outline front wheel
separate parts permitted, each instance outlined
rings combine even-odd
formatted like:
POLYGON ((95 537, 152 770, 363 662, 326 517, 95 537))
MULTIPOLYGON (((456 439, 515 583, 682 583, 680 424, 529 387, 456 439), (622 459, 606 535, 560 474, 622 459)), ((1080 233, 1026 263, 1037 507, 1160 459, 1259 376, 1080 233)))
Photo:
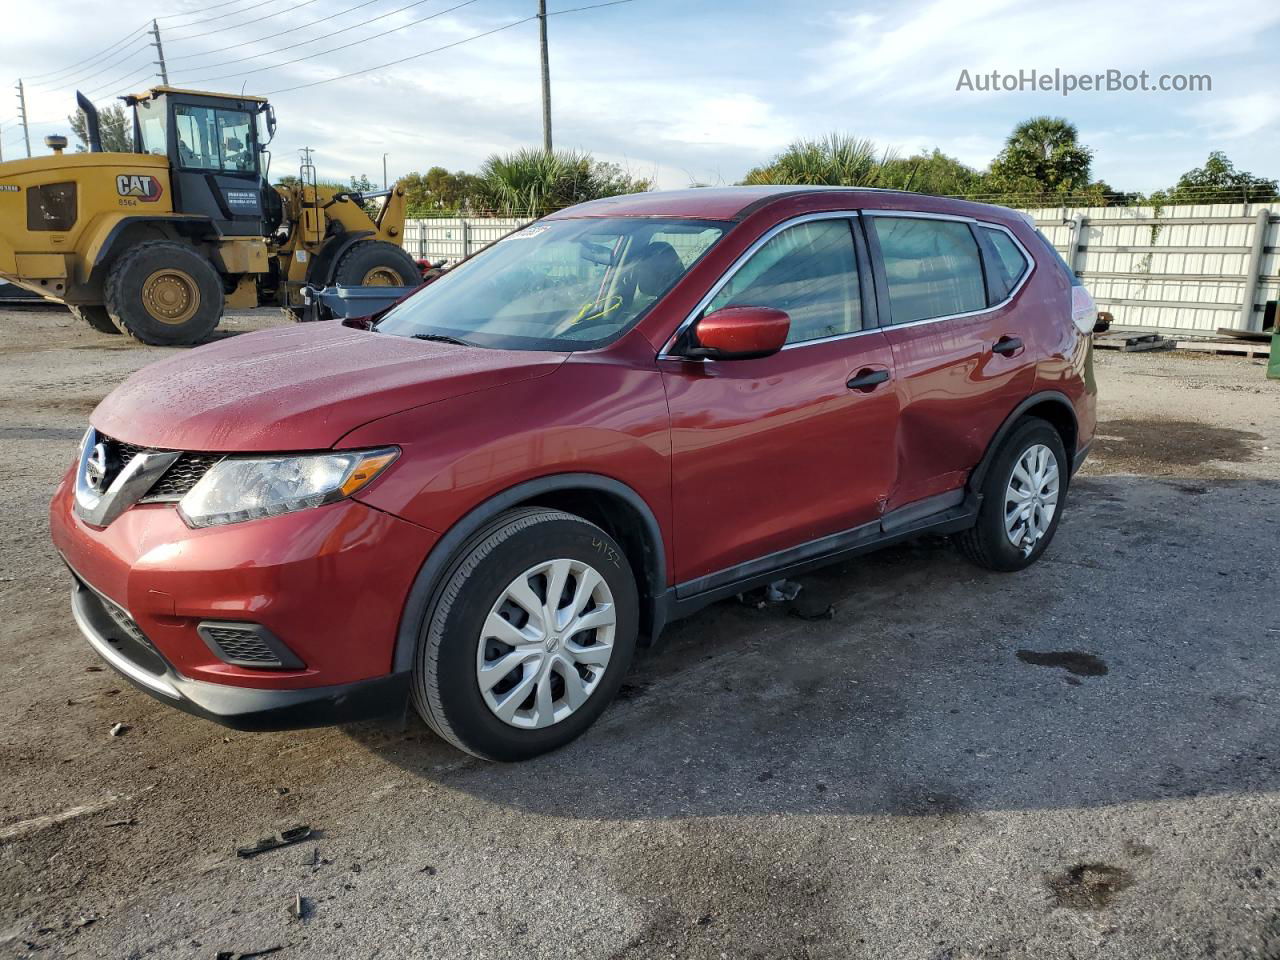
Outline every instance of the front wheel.
POLYGON ((335 273, 335 283, 340 286, 379 286, 416 287, 422 283, 421 270, 415 262, 402 248, 388 242, 367 240, 358 242, 340 258, 335 273))
POLYGON ((412 689, 415 708, 438 736, 482 759, 512 761, 527 759, 567 744, 590 726, 613 699, 630 664, 636 641, 639 603, 635 579, 622 549, 604 530, 576 516, 553 510, 531 508, 508 511, 474 539, 447 575, 417 650, 412 689))
POLYGON ((1012 430, 1001 446, 985 477, 982 488, 983 500, 975 526, 957 536, 956 540, 963 553, 978 565, 994 570, 1006 572, 1024 569, 1041 556, 1054 536, 1064 507, 1069 478, 1068 460, 1061 436, 1051 424, 1041 418, 1027 417, 1012 430))

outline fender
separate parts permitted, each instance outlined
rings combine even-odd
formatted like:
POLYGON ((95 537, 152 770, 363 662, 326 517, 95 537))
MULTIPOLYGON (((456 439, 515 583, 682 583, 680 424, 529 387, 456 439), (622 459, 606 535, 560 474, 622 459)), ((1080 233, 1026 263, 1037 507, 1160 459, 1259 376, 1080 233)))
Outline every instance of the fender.
MULTIPOLYGON (((967 486, 969 490, 975 493, 980 491, 986 475, 1004 440, 1015 424, 1026 412, 1032 408, 1048 402, 1061 406, 1069 416, 1078 437, 1078 422, 1074 407, 1068 397, 1063 393, 1051 390, 1038 392, 1028 397, 1018 404, 1002 423, 993 436, 982 458, 971 473, 967 486)), ((1076 463, 1076 450, 1067 450, 1068 457, 1076 463)))
POLYGON ((149 216, 123 213, 103 217, 90 229, 84 262, 90 265, 89 272, 84 279, 88 279, 93 272, 99 271, 112 254, 115 244, 126 230, 139 225, 169 226, 179 233, 192 238, 215 237, 219 234, 211 219, 201 216, 176 214, 149 216))
POLYGON ((306 282, 322 286, 332 285, 337 265, 343 255, 357 243, 374 236, 374 231, 346 231, 330 238, 313 258, 306 275, 306 282))
POLYGON ((437 588, 471 542, 488 533, 487 528, 498 515, 516 505, 535 497, 564 490, 593 490, 613 495, 627 502, 642 519, 652 550, 652 559, 647 568, 636 572, 647 579, 651 599, 652 633, 655 640, 667 620, 666 595, 666 561, 661 529, 652 511, 642 497, 628 486, 614 479, 596 474, 573 473, 546 476, 518 484, 481 503, 455 523, 431 549, 409 592, 401 618, 393 654, 392 671, 398 673, 411 670, 417 646, 434 604, 437 588))

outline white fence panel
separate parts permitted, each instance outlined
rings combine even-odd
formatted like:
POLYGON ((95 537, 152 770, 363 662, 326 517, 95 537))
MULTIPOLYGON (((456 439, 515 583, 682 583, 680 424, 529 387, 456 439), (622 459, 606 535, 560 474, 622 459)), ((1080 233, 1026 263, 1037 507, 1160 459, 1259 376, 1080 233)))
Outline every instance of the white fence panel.
POLYGON ((1280 296, 1280 212, 1256 203, 1149 207, 1060 208, 1028 210, 1041 230, 1074 267, 1101 306, 1115 316, 1117 326, 1206 335, 1222 328, 1261 330, 1266 305, 1280 296))

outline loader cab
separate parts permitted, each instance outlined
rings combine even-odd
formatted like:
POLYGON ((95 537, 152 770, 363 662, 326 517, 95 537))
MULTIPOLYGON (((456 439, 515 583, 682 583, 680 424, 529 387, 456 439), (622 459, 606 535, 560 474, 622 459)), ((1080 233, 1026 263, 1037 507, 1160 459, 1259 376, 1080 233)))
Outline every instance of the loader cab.
POLYGON ((264 209, 274 195, 265 178, 263 146, 274 130, 274 117, 266 100, 254 97, 210 94, 158 86, 144 93, 124 98, 134 109, 135 142, 139 151, 169 158, 174 211, 209 218, 224 236, 264 236, 267 231, 264 221, 271 211, 264 209))

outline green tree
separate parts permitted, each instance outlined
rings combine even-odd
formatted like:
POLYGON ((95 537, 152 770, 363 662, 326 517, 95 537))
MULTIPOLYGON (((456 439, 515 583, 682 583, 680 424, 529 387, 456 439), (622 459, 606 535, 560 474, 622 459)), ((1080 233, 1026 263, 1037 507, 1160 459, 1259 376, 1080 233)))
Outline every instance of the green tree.
POLYGON ((980 192, 983 180, 978 171, 936 148, 927 153, 922 152, 905 158, 890 160, 883 165, 880 175, 880 186, 939 196, 965 196, 980 192))
POLYGON ((484 189, 480 178, 464 171, 450 172, 443 167, 435 166, 428 169, 425 173, 413 172, 402 177, 400 181, 406 188, 407 206, 412 216, 442 216, 458 214, 483 205, 484 189))
MULTIPOLYGON (((134 152, 132 132, 132 116, 126 113, 122 104, 114 104, 99 111, 99 127, 103 150, 107 152, 134 152)), ((85 152, 88 148, 87 126, 83 112, 78 110, 67 118, 73 133, 79 142, 76 147, 76 152, 85 152)))
POLYGON ((1153 196, 1153 200, 1171 204, 1182 203, 1236 203, 1267 202, 1278 198, 1278 184, 1276 180, 1256 176, 1246 171, 1238 170, 1223 151, 1213 151, 1208 157, 1206 163, 1183 174, 1174 187, 1153 196))
POLYGON ((749 170, 742 183, 750 185, 763 184, 788 184, 842 186, 882 186, 885 167, 896 158, 889 150, 880 155, 874 142, 834 131, 824 137, 796 140, 764 165, 749 170))
POLYGON ((588 153, 575 151, 556 151, 549 153, 537 148, 527 148, 504 155, 492 155, 482 165, 480 177, 485 204, 493 211, 507 215, 536 216, 577 203, 608 196, 649 191, 653 186, 651 180, 633 177, 616 164, 597 161, 588 153))
POLYGON ((1090 184, 1092 150, 1078 142, 1078 128, 1064 118, 1042 116, 1031 118, 1016 125, 1006 141, 1005 146, 993 161, 986 179, 989 190, 1010 199, 1058 196, 1062 197, 1085 190, 1090 184))

